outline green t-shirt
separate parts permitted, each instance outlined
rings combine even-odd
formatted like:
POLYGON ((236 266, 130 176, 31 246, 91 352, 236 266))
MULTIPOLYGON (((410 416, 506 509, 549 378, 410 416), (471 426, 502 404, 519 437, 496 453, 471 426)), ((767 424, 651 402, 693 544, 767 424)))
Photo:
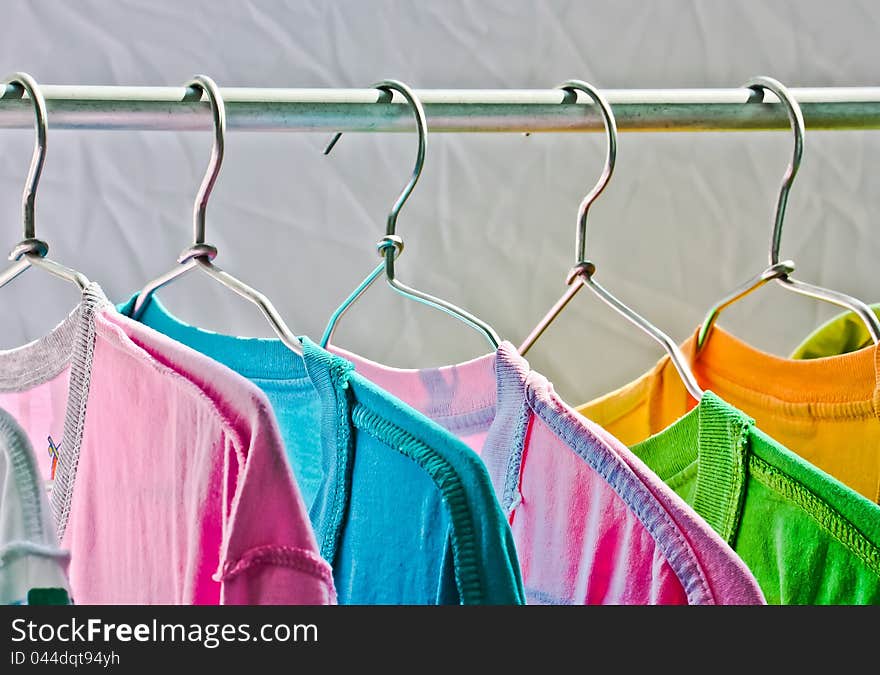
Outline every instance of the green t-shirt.
POLYGON ((755 427, 753 420, 708 391, 698 406, 663 431, 634 446, 632 450, 697 511, 733 547, 754 574, 769 604, 880 604, 880 507, 795 455, 755 427))
MULTIPOLYGON (((856 351, 873 344, 872 338, 868 332, 863 321, 854 312, 846 312, 833 318, 810 334, 794 351, 791 355, 791 359, 810 359, 840 355, 856 351)), ((880 304, 871 305, 871 309, 880 317, 880 304)))

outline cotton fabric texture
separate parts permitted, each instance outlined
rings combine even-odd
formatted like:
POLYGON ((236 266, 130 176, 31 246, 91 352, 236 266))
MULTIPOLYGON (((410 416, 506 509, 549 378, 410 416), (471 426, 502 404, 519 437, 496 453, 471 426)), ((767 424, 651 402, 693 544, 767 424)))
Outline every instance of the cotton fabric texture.
MULTIPOLYGON (((174 319, 154 296, 139 319, 145 324, 231 367, 261 387, 272 404, 280 424, 289 460, 303 489, 322 556, 332 564, 340 604, 521 604, 525 600, 513 539, 486 470, 479 458, 452 434, 356 373, 351 363, 303 338, 304 359, 277 340, 233 337, 201 330, 174 319)), ((121 307, 123 314, 131 312, 132 301, 121 307)))
MULTIPOLYGON (((748 416, 709 390, 697 404, 690 398, 667 356, 651 371, 633 383, 581 407, 579 411, 619 437, 702 516, 734 548, 755 575, 768 602, 786 604, 870 604, 880 602, 880 508, 780 444, 748 416)), ((701 354, 723 369, 723 377, 698 365, 694 372, 703 387, 719 387, 726 397, 729 390, 735 399, 755 403, 755 396, 729 383, 728 374, 756 386, 795 394, 771 367, 752 373, 732 372, 738 362, 735 342, 721 340, 716 343, 731 360, 722 360, 714 350, 701 354)), ((764 394, 774 415, 764 412, 769 424, 792 435, 827 423, 824 417, 811 418, 808 405, 785 404, 764 394)), ((804 397, 822 395, 809 390, 801 392, 804 397)), ((693 342, 684 345, 685 354, 692 353, 693 342)), ((846 437, 836 446, 845 453, 846 437)), ((838 386, 826 380, 819 387, 838 386)), ((827 432, 822 438, 831 442, 833 436, 827 432)))
POLYGON ((675 494, 623 445, 561 401, 546 378, 533 371, 510 343, 504 342, 496 352, 456 366, 416 370, 390 368, 337 349, 362 375, 402 399, 466 442, 484 461, 513 530, 529 603, 545 604, 756 604, 764 601, 755 579, 732 549, 675 494))
POLYGON ((24 431, 6 411, 0 409, 0 604, 27 604, 34 591, 43 593, 50 592, 66 604, 70 598, 67 575, 68 553, 60 548, 49 510, 45 487, 29 441, 24 431))
MULTIPOLYGON (((837 356, 807 360, 784 359, 755 349, 716 326, 694 362, 695 336, 681 346, 693 365, 693 371, 703 389, 708 389, 756 421, 758 428, 792 451, 874 502, 880 502, 880 354, 875 346, 837 356)), ((669 425, 694 403, 682 393, 678 376, 665 358, 645 379, 656 383, 641 385, 653 389, 651 396, 667 403, 647 406, 637 415, 641 418, 652 416, 648 423, 652 433, 669 425)), ((643 439, 642 426, 633 435, 622 425, 615 433, 627 444, 643 439)))
MULTIPOLYGON (((254 385, 225 367, 117 313, 96 284, 89 285, 78 308, 48 336, 17 349, 0 352, 0 404, 14 415, 35 445, 51 433, 59 453, 51 495, 51 507, 63 546, 71 552, 70 581, 77 604, 323 604, 335 601, 331 570, 319 555, 306 510, 285 459, 277 426, 266 398, 254 385)), ((53 468, 48 454, 37 453, 43 479, 51 480, 53 468)))

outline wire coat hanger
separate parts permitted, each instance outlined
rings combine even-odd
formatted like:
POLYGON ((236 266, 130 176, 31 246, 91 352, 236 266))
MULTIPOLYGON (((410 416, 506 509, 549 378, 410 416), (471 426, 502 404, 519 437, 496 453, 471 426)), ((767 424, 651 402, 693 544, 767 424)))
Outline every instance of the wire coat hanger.
POLYGON ((212 262, 217 254, 217 248, 205 242, 206 227, 205 223, 208 200, 220 171, 224 154, 226 121, 225 106, 218 87, 212 79, 203 75, 198 75, 186 85, 205 94, 210 102, 213 122, 214 138, 210 160, 195 200, 193 211, 194 243, 182 252, 178 259, 178 265, 168 272, 148 282, 138 294, 132 312, 133 318, 138 319, 143 312, 150 297, 160 288, 193 269, 200 269, 214 279, 258 307, 282 342, 293 351, 301 356, 303 352, 300 340, 287 326, 279 313, 266 296, 221 269, 212 262))
POLYGON ((12 84, 20 91, 19 96, 27 94, 34 108, 35 118, 35 143, 28 175, 22 197, 22 216, 24 228, 24 238, 10 251, 9 258, 14 263, 0 273, 0 288, 6 285, 30 267, 38 267, 55 276, 74 284, 82 291, 89 284, 89 280, 79 272, 47 258, 48 243, 35 237, 35 199, 45 160, 48 128, 46 103, 39 86, 28 73, 18 72, 7 78, 3 84, 7 85, 12 84))
POLYGON ((581 91, 587 94, 596 105, 603 119, 608 141, 604 168, 597 183, 581 202, 578 211, 576 238, 576 263, 565 280, 569 287, 519 346, 519 353, 524 356, 533 345, 582 287, 587 286, 604 302, 656 341, 664 348, 690 395, 699 401, 703 394, 683 354, 672 339, 640 315, 632 310, 600 285, 593 277, 596 270, 595 264, 586 259, 586 226, 589 209, 610 181, 616 161, 617 133, 616 121, 611 107, 598 90, 584 81, 569 80, 558 87, 575 95, 576 102, 576 92, 581 91))
MULTIPOLYGON (((427 120, 422 103, 410 87, 396 80, 383 80, 371 86, 393 97, 393 91, 399 92, 411 107, 415 117, 418 134, 418 150, 416 162, 411 178, 396 200, 387 218, 386 235, 377 244, 378 253, 385 259, 356 288, 331 315, 321 339, 321 346, 327 348, 340 319, 379 277, 384 269, 386 280, 389 286, 403 296, 442 311, 466 324, 483 335, 494 349, 498 349, 501 339, 496 331, 488 324, 472 314, 450 302, 410 287, 397 279, 395 273, 395 260, 402 252, 404 247, 402 238, 396 234, 396 225, 399 214, 417 184, 424 166, 427 142, 427 120)), ((329 154, 343 134, 339 131, 332 139, 323 153, 329 154)))
POLYGON ((723 298, 709 309, 698 332, 696 348, 697 354, 703 348, 720 313, 725 308, 771 281, 775 280, 784 288, 796 293, 824 301, 852 311, 863 321, 874 343, 880 342, 880 321, 866 304, 852 296, 797 280, 791 277, 795 264, 789 260, 780 262, 780 249, 783 223, 790 190, 802 160, 805 134, 805 126, 800 106, 784 85, 772 78, 761 76, 749 80, 745 86, 752 89, 763 98, 764 90, 771 90, 786 108, 795 140, 792 158, 783 177, 774 212, 769 257, 770 266, 723 298))

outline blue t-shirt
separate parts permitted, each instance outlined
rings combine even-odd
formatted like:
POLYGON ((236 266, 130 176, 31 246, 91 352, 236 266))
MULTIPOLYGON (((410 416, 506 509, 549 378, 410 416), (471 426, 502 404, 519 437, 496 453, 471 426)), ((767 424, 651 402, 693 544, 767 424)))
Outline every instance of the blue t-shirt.
MULTIPOLYGON (((495 496, 487 470, 477 455, 448 431, 356 373, 352 364, 303 338, 303 359, 277 339, 229 337, 187 325, 170 315, 156 298, 150 300, 140 318, 142 323, 214 359, 251 380, 265 392, 275 412, 293 471, 310 513, 322 555, 332 566, 340 604, 521 604, 525 602, 519 566, 509 526, 495 496)), ((134 297, 118 309, 130 316, 134 297)))

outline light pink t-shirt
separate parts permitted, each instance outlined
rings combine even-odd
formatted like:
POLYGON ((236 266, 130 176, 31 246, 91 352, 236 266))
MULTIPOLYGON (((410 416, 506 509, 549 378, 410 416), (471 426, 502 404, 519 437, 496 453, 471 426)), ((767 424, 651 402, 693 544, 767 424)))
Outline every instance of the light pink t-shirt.
POLYGON ((418 370, 393 369, 336 348, 331 349, 354 363, 357 371, 466 441, 485 461, 498 496, 508 516, 516 545, 528 602, 546 604, 764 604, 764 599, 755 579, 735 552, 682 500, 621 443, 561 401, 545 378, 532 370, 511 344, 504 342, 495 353, 455 366, 418 370))
POLYGON ((73 314, 46 337, 19 348, 0 352, 0 406, 10 412, 27 432, 34 446, 44 479, 50 484, 52 509, 62 545, 71 552, 70 579, 74 603, 83 604, 328 604, 336 601, 330 566, 320 558, 306 509, 286 460, 274 417, 265 396, 246 379, 202 355, 118 314, 96 284, 91 284, 73 314))

